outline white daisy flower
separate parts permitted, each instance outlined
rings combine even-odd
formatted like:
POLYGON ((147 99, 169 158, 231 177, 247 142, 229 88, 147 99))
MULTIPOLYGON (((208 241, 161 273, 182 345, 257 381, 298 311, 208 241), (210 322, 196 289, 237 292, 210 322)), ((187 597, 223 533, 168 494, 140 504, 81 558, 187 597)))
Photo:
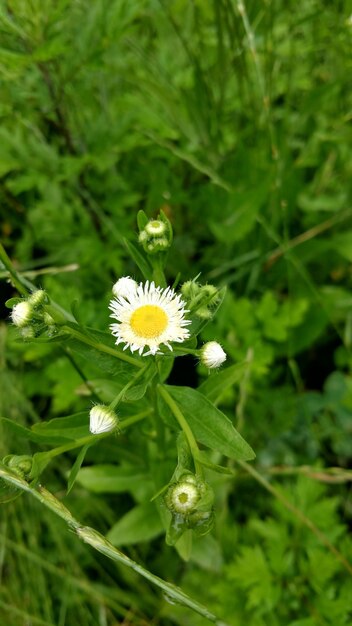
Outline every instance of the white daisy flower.
POLYGON ((202 362, 206 367, 211 369, 216 368, 222 365, 225 361, 227 357, 226 353, 218 342, 214 341, 210 341, 203 345, 200 356, 202 362))
POLYGON ((148 235, 154 236, 158 236, 163 235, 166 231, 166 224, 160 220, 151 220, 146 224, 145 229, 148 235))
POLYGON ((104 405, 94 405, 90 411, 90 422, 89 429, 92 434, 100 434, 108 432, 116 429, 117 424, 118 420, 116 413, 110 408, 104 405))
POLYGON ((31 320, 33 316, 33 309, 31 305, 27 301, 23 301, 18 303, 13 307, 11 315, 12 321, 15 325, 21 328, 27 325, 31 320))
POLYGON ((138 351, 141 355, 146 347, 150 349, 143 356, 157 353, 161 344, 165 344, 172 351, 171 342, 183 342, 190 337, 189 329, 184 328, 192 322, 185 318, 185 302, 169 286, 165 289, 155 286, 154 282, 140 283, 136 290, 112 300, 109 306, 112 312, 111 317, 119 322, 110 325, 111 332, 116 338, 116 344, 125 343, 124 349, 128 348, 133 352, 138 351))
POLYGON ((118 280, 113 286, 112 290, 113 294, 117 297, 121 296, 124 297, 132 291, 136 290, 138 285, 137 282, 128 276, 127 277, 123 277, 118 280))

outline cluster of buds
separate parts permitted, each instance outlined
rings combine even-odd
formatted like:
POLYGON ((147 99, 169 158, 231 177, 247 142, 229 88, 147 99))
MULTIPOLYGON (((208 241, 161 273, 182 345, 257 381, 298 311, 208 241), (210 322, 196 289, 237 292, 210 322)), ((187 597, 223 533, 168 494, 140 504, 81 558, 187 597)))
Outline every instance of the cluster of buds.
POLYGON ((199 318, 203 320, 209 320, 213 316, 212 309, 219 303, 220 297, 219 291, 215 286, 210 284, 202 285, 199 284, 193 280, 189 280, 182 285, 181 290, 182 296, 186 301, 189 309, 199 318))
POLYGON ((167 541, 171 546, 178 540, 185 530, 190 529, 194 530, 198 536, 208 533, 211 529, 214 521, 213 504, 213 493, 209 485, 197 476, 187 472, 176 482, 170 485, 164 497, 164 501, 172 516, 170 527, 167 536, 167 541))
POLYGON ((151 254, 155 254, 165 252, 168 250, 172 242, 172 229, 169 221, 162 212, 157 220, 155 219, 147 221, 139 234, 139 242, 143 247, 146 253, 151 254))
POLYGON ((43 328, 43 320, 46 325, 49 325, 48 320, 44 319, 45 315, 44 306, 48 301, 47 295, 44 290, 38 289, 31 294, 27 299, 15 299, 15 303, 12 309, 11 315, 11 319, 14 325, 19 328, 23 339, 31 339, 37 336, 43 328))

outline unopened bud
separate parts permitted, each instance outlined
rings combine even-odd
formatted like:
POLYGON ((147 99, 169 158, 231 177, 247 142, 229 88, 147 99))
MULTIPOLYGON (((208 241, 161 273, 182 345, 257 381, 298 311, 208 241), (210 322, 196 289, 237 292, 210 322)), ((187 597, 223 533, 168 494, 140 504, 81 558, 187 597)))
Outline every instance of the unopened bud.
POLYGON ((26 326, 20 329, 22 338, 26 340, 30 340, 36 337, 35 329, 32 327, 34 326, 26 326))
POLYGON ((159 220, 151 220, 146 224, 145 228, 145 232, 150 236, 156 237, 165 234, 167 229, 166 225, 163 221, 159 220))
POLYGON ((33 294, 29 297, 28 302, 35 308, 37 308, 44 304, 47 298, 45 291, 41 289, 39 289, 32 293, 33 294))
POLYGON ((115 297, 125 297, 130 295, 136 291, 138 285, 137 282, 128 276, 119 279, 113 286, 112 291, 115 297))
POLYGON ((218 342, 214 341, 210 341, 203 345, 200 356, 201 361, 207 368, 211 369, 220 367, 225 361, 227 357, 226 353, 218 342))
POLYGON ((14 472, 23 478, 24 478, 30 474, 32 468, 33 460, 31 456, 25 455, 12 455, 4 459, 5 464, 14 472))
POLYGON ((109 407, 105 405, 94 405, 90 411, 90 423, 89 428, 91 433, 96 435, 109 432, 115 430, 117 427, 118 422, 118 418, 115 412, 109 407))
POLYGON ((29 302, 24 300, 20 302, 13 307, 11 315, 12 321, 17 327, 21 328, 28 325, 31 320, 32 320, 33 316, 33 308, 29 302))

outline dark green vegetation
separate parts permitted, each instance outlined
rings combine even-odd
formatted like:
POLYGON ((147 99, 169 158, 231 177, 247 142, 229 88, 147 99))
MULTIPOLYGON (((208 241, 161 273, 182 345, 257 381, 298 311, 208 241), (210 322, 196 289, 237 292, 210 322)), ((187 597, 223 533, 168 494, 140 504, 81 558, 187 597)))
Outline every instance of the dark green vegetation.
MULTIPOLYGON (((226 365, 246 361, 234 385, 213 398, 258 454, 249 466, 228 462, 236 477, 209 472, 208 479, 215 493, 217 514, 213 533, 197 540, 187 564, 165 543, 163 530, 146 500, 156 493, 142 453, 148 436, 153 447, 153 431, 145 420, 118 439, 110 438, 89 450, 77 482, 66 498, 66 482, 78 452, 66 453, 46 469, 41 480, 83 522, 109 535, 111 541, 150 571, 173 582, 232 626, 348 626, 352 619, 352 543, 348 535, 352 514, 350 490, 352 393, 351 370, 352 317, 351 130, 351 6, 349 2, 197 0, 7 0, 0 7, 0 176, 2 242, 19 270, 68 310, 72 304, 82 323, 106 331, 111 284, 122 274, 142 278, 123 244, 124 236, 133 241, 138 208, 153 216, 162 208, 173 223, 175 238, 168 262, 168 281, 171 285, 179 271, 184 281, 201 273, 201 281, 230 287, 217 317, 204 329, 202 340, 218 339, 230 357, 226 365)), ((179 625, 202 626, 206 619, 167 601, 145 579, 85 547, 52 513, 26 495, 0 507, 0 623, 9 626, 44 624, 48 626, 179 625)), ((85 351, 65 353, 56 343, 24 343, 6 320, 0 327, 0 415, 28 427, 45 420, 90 410, 91 400, 83 378, 96 381, 94 391, 110 400, 112 391, 99 385, 96 365, 85 351)), ((2 426, 0 454, 31 454, 43 448, 2 426)), ((208 376, 190 357, 189 367, 175 365, 170 384, 195 387, 208 376)), ((1 303, 17 293, 5 280, 1 281, 1 303)), ((225 464, 220 454, 212 461, 225 464)))

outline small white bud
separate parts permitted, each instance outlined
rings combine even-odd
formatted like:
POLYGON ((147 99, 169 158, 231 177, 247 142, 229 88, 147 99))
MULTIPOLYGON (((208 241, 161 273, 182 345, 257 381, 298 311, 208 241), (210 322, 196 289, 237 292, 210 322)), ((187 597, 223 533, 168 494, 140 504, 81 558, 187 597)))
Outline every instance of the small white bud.
POLYGON ((34 326, 26 326, 21 328, 21 335, 23 339, 28 340, 35 338, 35 329, 32 327, 34 326))
POLYGON ((18 303, 13 307, 11 315, 12 321, 15 325, 21 328, 27 325, 31 320, 33 316, 33 309, 31 305, 27 301, 23 301, 18 303))
POLYGON ((103 405, 94 405, 90 411, 90 423, 89 428, 91 433, 96 435, 108 432, 113 430, 117 428, 118 419, 116 413, 112 409, 107 406, 103 405))
POLYGON ((200 354, 201 361, 206 367, 211 369, 220 367, 225 361, 227 357, 226 353, 218 342, 212 341, 205 343, 201 350, 201 356, 200 354))
POLYGON ((138 239, 140 243, 143 243, 147 241, 148 237, 148 233, 144 230, 142 230, 139 234, 139 235, 138 239))
POLYGON ((169 247, 169 243, 167 239, 165 237, 161 237, 153 240, 154 249, 155 248, 166 249, 169 247))
POLYGON ((127 277, 123 277, 118 280, 113 286, 112 291, 115 297, 127 297, 136 291, 138 286, 137 282, 128 276, 127 277))
POLYGON ((158 236, 163 235, 166 231, 166 224, 160 220, 151 220, 146 224, 145 229, 148 235, 153 236, 158 236))

